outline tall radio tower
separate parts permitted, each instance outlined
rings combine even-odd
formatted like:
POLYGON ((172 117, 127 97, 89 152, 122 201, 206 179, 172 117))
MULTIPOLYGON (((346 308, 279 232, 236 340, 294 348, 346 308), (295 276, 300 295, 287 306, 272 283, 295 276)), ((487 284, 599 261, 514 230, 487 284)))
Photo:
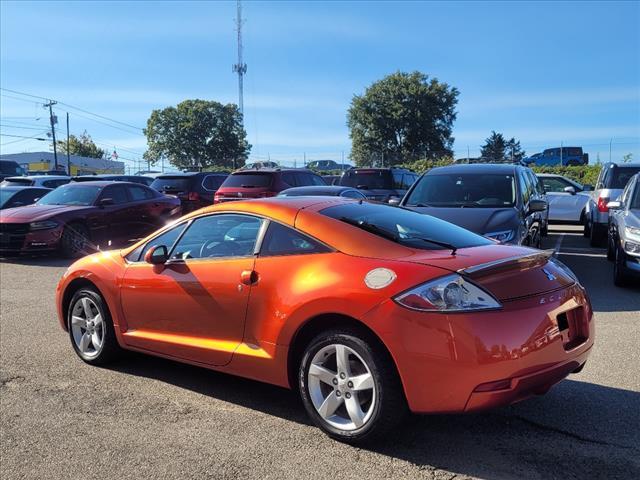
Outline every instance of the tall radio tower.
POLYGON ((237 34, 238 56, 238 63, 233 66, 233 72, 237 72, 238 76, 239 100, 238 107, 242 116, 243 114, 243 77, 247 70, 247 66, 243 61, 242 27, 242 11, 241 0, 237 0, 237 34))

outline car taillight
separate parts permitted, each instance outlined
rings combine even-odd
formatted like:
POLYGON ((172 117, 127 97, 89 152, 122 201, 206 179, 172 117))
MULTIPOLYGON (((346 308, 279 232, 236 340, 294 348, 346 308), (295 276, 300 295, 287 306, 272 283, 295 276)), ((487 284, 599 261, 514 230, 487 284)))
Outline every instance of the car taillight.
POLYGON ((219 194, 221 193, 216 192, 214 195, 214 199, 213 203, 215 204, 220 202, 221 195, 219 194))
POLYGON ((277 192, 270 191, 267 191, 260 193, 260 197, 273 197, 277 195, 279 193, 277 192))
POLYGON ((189 192, 187 198, 187 200, 192 201, 198 201, 200 198, 199 194, 196 192, 189 192))
POLYGON ((598 200, 597 207, 599 212, 606 213, 609 211, 607 205, 609 202, 609 197, 599 197, 598 200))

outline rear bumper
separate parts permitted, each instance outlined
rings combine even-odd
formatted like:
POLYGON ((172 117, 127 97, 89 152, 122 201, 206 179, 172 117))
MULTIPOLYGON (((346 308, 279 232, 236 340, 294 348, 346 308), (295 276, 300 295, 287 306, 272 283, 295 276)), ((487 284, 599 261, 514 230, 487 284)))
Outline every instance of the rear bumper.
POLYGON ((410 311, 389 300, 370 312, 367 320, 379 334, 394 359, 400 375, 410 409, 420 413, 436 413, 473 411, 514 403, 535 394, 542 393, 585 363, 595 336, 591 306, 582 287, 574 285, 559 291, 503 303, 503 309, 496 311, 456 314, 439 314, 410 311))

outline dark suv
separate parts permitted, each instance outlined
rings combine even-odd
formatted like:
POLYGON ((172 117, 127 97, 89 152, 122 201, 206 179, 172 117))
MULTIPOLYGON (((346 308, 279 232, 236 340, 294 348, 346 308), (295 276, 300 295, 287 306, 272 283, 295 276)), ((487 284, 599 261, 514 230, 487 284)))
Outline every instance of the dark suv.
POLYGON ((529 168, 511 164, 461 164, 431 169, 419 178, 401 201, 400 205, 415 211, 437 217, 502 243, 540 247, 541 238, 545 233, 548 221, 548 207, 543 185, 529 168))
POLYGON ((177 196, 181 201, 183 214, 211 205, 214 201, 214 196, 221 185, 229 175, 225 173, 199 172, 187 172, 183 173, 175 173, 158 175, 151 185, 152 188, 163 193, 177 196))
POLYGON ((306 186, 316 186, 327 185, 322 177, 306 169, 260 169, 258 170, 244 170, 233 172, 224 182, 215 195, 214 203, 251 198, 270 197, 278 195, 282 191, 293 187, 306 186))
POLYGON ((338 183, 339 185, 352 187, 360 190, 371 200, 382 202, 399 201, 419 176, 417 174, 409 170, 401 168, 351 168, 343 174, 338 183))

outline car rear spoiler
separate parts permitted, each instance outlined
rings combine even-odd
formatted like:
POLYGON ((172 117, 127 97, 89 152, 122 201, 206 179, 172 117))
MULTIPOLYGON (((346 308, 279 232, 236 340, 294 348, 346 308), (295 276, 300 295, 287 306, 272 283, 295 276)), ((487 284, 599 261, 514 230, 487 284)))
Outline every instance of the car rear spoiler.
POLYGON ((543 250, 529 254, 505 258, 484 263, 468 267, 458 270, 458 273, 473 278, 482 277, 486 275, 493 274, 502 271, 518 268, 524 270, 537 267, 545 264, 554 254, 555 250, 543 250))

